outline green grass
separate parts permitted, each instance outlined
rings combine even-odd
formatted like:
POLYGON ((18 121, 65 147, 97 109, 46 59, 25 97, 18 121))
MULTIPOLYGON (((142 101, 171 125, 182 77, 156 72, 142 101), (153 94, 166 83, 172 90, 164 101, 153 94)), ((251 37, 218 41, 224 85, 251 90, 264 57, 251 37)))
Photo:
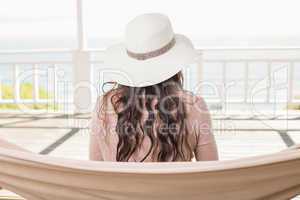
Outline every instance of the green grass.
MULTIPOLYGON (((36 104, 27 104, 23 105, 11 104, 0 104, 0 110, 18 110, 21 108, 39 110, 49 109, 50 110, 58 110, 58 106, 52 104, 44 103, 38 103, 36 104)), ((20 98, 23 99, 33 99, 33 91, 34 93, 33 85, 30 83, 24 83, 20 85, 20 98)), ((13 99, 14 99, 14 90, 13 86, 2 84, 4 85, 0 85, 0 88, 2 92, 2 99, 6 100, 13 99)), ((51 99, 51 95, 43 88, 39 88, 39 98, 42 99, 51 99)))
POLYGON ((294 103, 289 103, 287 107, 287 109, 294 110, 300 110, 300 104, 294 103))
MULTIPOLYGON (((289 103, 287 107, 287 109, 292 110, 300 110, 300 103, 289 103)), ((296 96, 295 99, 300 99, 300 96, 296 96)))

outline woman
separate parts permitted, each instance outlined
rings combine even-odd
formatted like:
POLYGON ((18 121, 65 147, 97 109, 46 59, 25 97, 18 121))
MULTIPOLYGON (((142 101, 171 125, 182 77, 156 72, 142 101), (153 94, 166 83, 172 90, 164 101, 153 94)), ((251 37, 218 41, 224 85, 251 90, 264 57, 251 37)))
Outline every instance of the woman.
POLYGON ((211 119, 204 100, 183 90, 183 79, 181 71, 189 64, 195 61, 196 54, 190 41, 184 36, 174 34, 169 20, 166 16, 159 14, 146 14, 137 17, 126 26, 125 44, 114 45, 108 49, 105 63, 113 73, 111 73, 110 81, 116 86, 98 99, 92 118, 91 124, 90 159, 99 161, 146 162, 191 161, 194 157, 197 161, 204 160, 218 160, 216 144, 211 129, 211 119))

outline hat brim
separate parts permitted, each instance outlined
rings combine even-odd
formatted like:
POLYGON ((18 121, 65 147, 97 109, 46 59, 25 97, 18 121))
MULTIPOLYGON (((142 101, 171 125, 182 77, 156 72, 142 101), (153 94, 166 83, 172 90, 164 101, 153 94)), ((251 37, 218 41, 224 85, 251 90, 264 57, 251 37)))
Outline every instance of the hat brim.
POLYGON ((121 44, 114 45, 108 48, 105 55, 104 64, 107 71, 105 79, 105 81, 113 81, 123 85, 134 87, 143 87, 157 84, 168 79, 173 76, 186 67, 190 64, 195 63, 197 58, 197 54, 190 40, 185 36, 176 34, 175 37, 176 42, 174 46, 168 51, 162 55, 144 60, 139 60, 132 58, 127 55, 125 44, 121 43, 121 44))

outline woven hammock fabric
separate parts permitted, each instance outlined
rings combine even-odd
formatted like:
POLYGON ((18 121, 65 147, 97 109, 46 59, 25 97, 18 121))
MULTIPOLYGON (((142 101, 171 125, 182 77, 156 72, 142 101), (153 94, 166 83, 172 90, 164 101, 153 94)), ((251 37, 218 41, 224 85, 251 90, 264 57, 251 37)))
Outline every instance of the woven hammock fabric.
POLYGON ((300 193, 300 151, 298 147, 278 153, 236 160, 226 161, 156 163, 127 163, 83 161, 64 159, 7 149, 0 147, 0 185, 5 188, 29 200, 145 200, 151 200, 155 199, 162 200, 218 200, 222 199, 237 200, 247 200, 262 199, 281 200, 293 197, 300 193))

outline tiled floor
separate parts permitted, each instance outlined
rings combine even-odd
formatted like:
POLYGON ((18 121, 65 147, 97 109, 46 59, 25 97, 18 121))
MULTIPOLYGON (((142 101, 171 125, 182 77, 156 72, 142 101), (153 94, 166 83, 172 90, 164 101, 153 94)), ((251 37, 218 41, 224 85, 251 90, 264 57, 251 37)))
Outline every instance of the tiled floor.
MULTIPOLYGON (((32 115, 0 114, 0 136, 8 140, 32 151, 37 153, 46 154, 53 156, 80 159, 88 159, 89 123, 89 114, 75 115, 50 114, 44 115, 32 115)), ((224 116, 220 115, 213 115, 214 132, 218 147, 221 160, 225 160, 270 153, 282 150, 296 143, 300 143, 300 115, 295 115, 265 116, 261 118, 256 116, 228 115, 224 116)))

